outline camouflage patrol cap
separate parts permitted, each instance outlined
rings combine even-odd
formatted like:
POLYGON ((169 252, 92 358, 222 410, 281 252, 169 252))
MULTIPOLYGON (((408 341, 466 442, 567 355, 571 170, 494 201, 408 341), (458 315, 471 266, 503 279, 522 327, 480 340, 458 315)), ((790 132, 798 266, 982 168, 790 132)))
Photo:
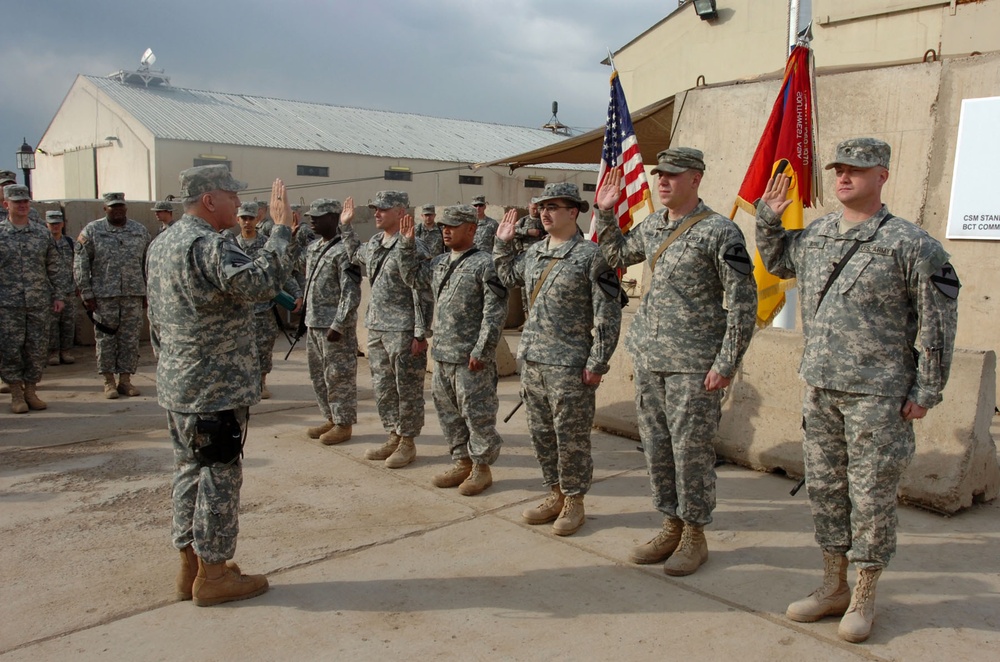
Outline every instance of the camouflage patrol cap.
POLYGON ((51 210, 45 212, 45 219, 46 223, 51 224, 62 222, 64 222, 64 217, 62 211, 56 210, 51 210))
POLYGON ((167 201, 158 201, 152 206, 151 210, 155 212, 160 211, 164 211, 173 212, 173 206, 171 202, 167 201))
POLYGON ((121 192, 110 192, 104 194, 103 196, 104 206, 110 206, 125 205, 125 195, 121 192))
POLYGON ((421 207, 421 214, 423 215, 432 214, 436 214, 436 209, 435 205, 431 203, 432 204, 426 204, 421 207))
POLYGON ((31 200, 31 197, 27 187, 25 186, 14 184, 10 184, 3 187, 4 197, 7 201, 15 202, 13 201, 31 200))
POLYGON ((338 214, 342 213, 343 209, 342 203, 338 200, 321 198, 312 202, 310 208, 304 215, 314 217, 323 216, 329 214, 338 214))
POLYGON ((891 150, 889 145, 883 141, 868 137, 862 137, 845 140, 838 144, 835 159, 826 165, 824 169, 830 169, 840 164, 864 168, 879 166, 889 169, 891 150))
POLYGON ((7 170, 2 170, 0 173, 0 185, 5 185, 9 183, 16 183, 16 175, 13 171, 7 170))
POLYGON ((484 195, 474 196, 471 203, 472 206, 477 206, 481 205, 483 206, 487 205, 486 200, 484 195))
POLYGON ((693 148, 679 147, 662 151, 657 154, 658 164, 650 173, 654 174, 661 173, 678 174, 690 169, 705 172, 704 156, 702 151, 693 148))
POLYGON ((401 207, 405 208, 409 206, 409 202, 408 193, 401 191, 386 190, 377 192, 374 199, 368 206, 372 208, 384 210, 394 207, 401 207))
POLYGON ((477 223, 477 211, 470 205, 456 205, 445 207, 442 214, 436 218, 435 223, 438 225, 444 225, 452 227, 456 227, 466 223, 477 223))
POLYGON ((589 210, 589 203, 580 197, 578 188, 576 184, 568 183, 554 183, 546 185, 541 195, 535 198, 536 204, 540 204, 546 201, 556 199, 565 199, 575 203, 582 213, 589 210))
POLYGON ((218 190, 233 192, 238 192, 247 188, 247 184, 234 178, 225 164, 213 164, 189 168, 181 172, 179 176, 180 186, 180 197, 187 198, 218 190))
POLYGON ((248 201, 241 204, 236 215, 239 217, 256 217, 259 210, 259 206, 257 202, 248 201))

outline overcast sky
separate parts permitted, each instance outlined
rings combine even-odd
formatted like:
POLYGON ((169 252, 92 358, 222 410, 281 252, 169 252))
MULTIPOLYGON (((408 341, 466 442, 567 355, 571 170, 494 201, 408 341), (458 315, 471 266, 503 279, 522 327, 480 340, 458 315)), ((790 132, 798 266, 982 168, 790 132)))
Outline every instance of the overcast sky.
POLYGON ((676 9, 676 0, 169 0, 159 2, 110 0, 27 0, 3 3, 4 40, 0 40, 0 86, 5 96, 0 106, 0 169, 12 169, 23 138, 36 147, 77 74, 105 75, 120 69, 135 69, 144 50, 151 46, 157 58, 152 69, 164 69, 174 86, 282 98, 524 126, 541 126, 551 117, 551 101, 559 101, 559 120, 580 132, 603 125, 607 106, 609 68, 600 64, 609 50, 617 50, 676 9))

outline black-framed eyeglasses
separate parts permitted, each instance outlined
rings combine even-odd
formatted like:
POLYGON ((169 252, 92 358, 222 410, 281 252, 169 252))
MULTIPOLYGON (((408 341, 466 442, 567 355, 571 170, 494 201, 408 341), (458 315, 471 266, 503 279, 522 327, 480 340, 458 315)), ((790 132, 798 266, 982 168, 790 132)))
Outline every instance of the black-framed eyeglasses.
POLYGON ((541 212, 549 212, 551 213, 561 209, 567 209, 576 208, 573 206, 567 206, 561 205, 550 204, 546 205, 538 205, 538 210, 541 212))

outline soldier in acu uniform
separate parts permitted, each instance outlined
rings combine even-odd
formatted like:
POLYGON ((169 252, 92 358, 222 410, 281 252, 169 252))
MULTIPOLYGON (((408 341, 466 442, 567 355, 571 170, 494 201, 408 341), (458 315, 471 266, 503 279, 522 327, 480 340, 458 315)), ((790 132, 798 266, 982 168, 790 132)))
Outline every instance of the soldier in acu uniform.
MULTIPOLYGON (((65 305, 59 313, 54 313, 50 327, 48 365, 71 364, 76 363, 72 353, 75 337, 76 322, 75 287, 71 277, 65 281, 65 290, 61 293, 65 305)), ((64 273, 68 275, 72 274, 75 246, 75 242, 63 233, 64 225, 64 217, 61 211, 46 211, 46 223, 56 246, 64 273)))
POLYGON ((855 138, 840 143, 828 168, 835 168, 836 194, 844 209, 821 217, 802 230, 785 230, 781 224, 789 182, 784 174, 772 179, 757 207, 757 243, 766 269, 781 278, 798 278, 805 348, 799 370, 807 386, 803 402, 805 474, 817 541, 824 555, 824 582, 818 590, 789 606, 785 614, 794 621, 811 622, 828 615, 843 615, 838 632, 846 641, 859 642, 868 638, 873 623, 876 581, 895 552, 897 490, 902 472, 914 454, 913 422, 941 401, 951 364, 957 321, 958 278, 941 244, 916 225, 892 215, 882 203, 881 192, 889 173, 890 145, 873 138, 855 138), (846 577, 848 561, 858 567, 857 583, 852 596, 846 577))
POLYGON ((499 456, 502 440, 495 427, 498 406, 496 352, 506 314, 507 290, 496 275, 491 256, 473 246, 476 229, 476 211, 470 206, 446 206, 440 222, 444 242, 451 252, 438 256, 430 263, 416 254, 413 221, 408 215, 401 220, 401 258, 403 281, 415 288, 431 287, 436 299, 436 314, 432 355, 436 362, 432 380, 433 399, 454 463, 452 468, 434 477, 433 485, 443 488, 458 487, 461 494, 467 496, 479 494, 493 484, 490 466, 499 456))
POLYGON ((750 342, 756 317, 756 286, 743 235, 736 224, 707 207, 697 194, 705 169, 702 151, 682 147, 659 152, 656 173, 659 198, 665 208, 651 215, 625 236, 621 231, 614 211, 619 195, 620 169, 615 171, 598 193, 597 231, 600 248, 611 267, 622 268, 645 261, 652 272, 651 282, 624 341, 634 363, 636 404, 639 430, 650 476, 654 507, 665 516, 662 529, 652 540, 631 550, 630 559, 636 563, 664 562, 664 573, 674 576, 692 575, 709 557, 703 529, 711 520, 716 503, 714 442, 721 414, 721 400, 750 342))
POLYGON ((494 259, 499 277, 506 287, 522 286, 529 290, 529 311, 518 350, 518 358, 523 360, 521 391, 536 457, 542 469, 544 483, 552 492, 542 505, 522 512, 523 519, 530 524, 553 522, 553 532, 558 535, 574 534, 585 522, 584 497, 591 485, 593 471, 590 438, 594 415, 596 390, 603 374, 608 372, 610 358, 618 342, 621 320, 620 283, 595 244, 582 238, 577 227, 578 216, 589 208, 573 183, 548 184, 538 199, 542 222, 550 236, 518 255, 514 246, 517 209, 508 210, 497 232, 494 259))
POLYGON ((486 204, 485 196, 475 196, 472 202, 472 206, 476 209, 477 215, 477 229, 474 244, 477 248, 488 253, 492 253, 494 245, 498 222, 485 214, 486 204))
POLYGON ((153 347, 158 356, 157 389, 159 404, 165 409, 174 453, 172 541, 181 554, 176 588, 178 599, 193 599, 199 607, 254 597, 266 591, 269 583, 264 575, 244 575, 230 560, 234 556, 237 539, 240 488, 243 480, 241 458, 249 407, 260 400, 259 368, 251 334, 254 303, 272 300, 289 274, 291 214, 280 179, 272 189, 277 221, 272 236, 252 259, 219 231, 235 226, 242 182, 234 180, 225 164, 189 168, 179 175, 185 213, 169 232, 152 243, 148 257, 149 315, 153 347))
POLYGON ((432 256, 439 255, 445 251, 445 245, 443 241, 441 228, 435 223, 436 213, 435 205, 431 204, 426 204, 421 207, 421 217, 423 222, 416 225, 415 232, 416 238, 422 242, 427 252, 432 256))
POLYGON ((161 224, 157 234, 159 234, 167 230, 174 223, 173 212, 173 204, 169 201, 157 201, 150 210, 153 211, 157 221, 161 224))
MULTIPOLYGON (((0 173, 0 222, 8 217, 8 210, 2 204, 4 197, 3 188, 9 185, 17 185, 16 175, 13 171, 3 170, 0 173)), ((36 209, 29 207, 28 216, 29 221, 36 223, 43 227, 45 226, 42 220, 36 209)))

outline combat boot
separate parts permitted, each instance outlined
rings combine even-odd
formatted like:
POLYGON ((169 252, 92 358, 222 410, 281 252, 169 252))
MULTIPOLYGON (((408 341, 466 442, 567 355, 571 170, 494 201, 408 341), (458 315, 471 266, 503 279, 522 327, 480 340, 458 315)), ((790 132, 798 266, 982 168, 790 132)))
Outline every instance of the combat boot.
MULTIPOLYGON (((180 567, 176 579, 176 596, 179 601, 192 600, 193 584, 198 574, 198 558, 192 546, 188 545, 183 549, 179 550, 180 554, 180 567)), ((225 565, 235 572, 240 574, 240 569, 235 561, 228 560, 225 565)))
POLYGON ((331 429, 319 437, 320 442, 325 445, 335 445, 346 441, 350 439, 352 435, 352 425, 343 426, 339 425, 334 425, 331 429))
POLYGON ((858 643, 867 640, 870 634, 874 618, 876 586, 883 568, 879 567, 859 568, 857 582, 850 604, 839 625, 838 633, 841 638, 849 642, 858 643))
POLYGON ((119 380, 117 388, 117 392, 122 395, 126 395, 131 397, 140 395, 140 391, 131 383, 130 379, 131 375, 127 373, 121 373, 119 376, 119 380))
POLYGON ((389 433, 388 440, 378 447, 366 450, 365 454, 365 458, 369 460, 385 460, 391 456, 397 449, 401 439, 395 431, 389 433))
POLYGON ((708 550, 703 527, 684 522, 683 529, 679 546, 675 551, 666 561, 663 567, 664 573, 671 576, 686 576, 692 574, 708 560, 708 550))
POLYGON ((26 403, 31 410, 46 410, 48 405, 37 396, 36 388, 36 384, 25 382, 23 386, 23 396, 26 403))
POLYGON ((473 464, 471 458, 465 457, 456 460, 452 467, 445 471, 434 476, 431 483, 436 487, 441 488, 452 488, 461 485, 471 474, 473 464))
POLYGON ((522 517, 525 522, 532 525, 544 524, 553 521, 559 517, 564 505, 565 498, 558 484, 551 486, 551 494, 537 507, 527 509, 522 512, 522 517))
POLYGON ((661 531, 653 538, 646 543, 633 548, 628 559, 635 564, 650 564, 663 562, 675 551, 679 544, 683 529, 683 521, 677 518, 665 517, 661 531))
POLYGON ((29 412, 29 407, 25 400, 23 386, 21 382, 14 382, 10 384, 11 402, 11 412, 17 414, 29 412))
POLYGON ((205 563, 203 559, 198 558, 199 566, 197 576, 194 581, 192 589, 192 596, 194 604, 198 606, 209 606, 227 602, 248 599, 261 595, 269 589, 268 579, 263 575, 245 575, 225 563, 211 564, 205 563))
POLYGON ((805 598, 790 604, 786 611, 786 617, 795 622, 815 622, 826 616, 842 616, 851 602, 851 592, 846 578, 848 561, 845 555, 829 553, 824 550, 824 573, 822 585, 805 598))
POLYGON ((59 352, 54 351, 49 353, 47 362, 49 366, 56 366, 60 364, 59 352))
POLYGON ((459 493, 464 496, 473 496, 481 493, 492 485, 492 480, 491 469, 489 465, 484 463, 477 463, 472 466, 471 474, 463 481, 459 487, 459 493))
POLYGON ((68 350, 64 350, 59 353, 59 358, 63 364, 75 364, 75 358, 72 353, 68 350))
POLYGON ((119 396, 113 373, 107 372, 109 373, 101 373, 105 380, 104 387, 104 395, 106 399, 117 399, 119 396))
POLYGON ((261 374, 261 399, 269 399, 273 396, 266 386, 266 374, 261 374))
POLYGON ((11 393, 11 389, 10 385, 6 383, 2 383, 1 385, 0 383, 0 394, 7 394, 11 393))
POLYGON ((584 495, 566 495, 562 510, 552 527, 554 534, 561 536, 567 536, 572 534, 579 530, 585 522, 584 495))
POLYGON ((385 461, 386 468, 402 468, 413 462, 416 458, 416 453, 414 437, 400 437, 399 444, 395 450, 385 461))
POLYGON ((324 434, 333 428, 334 426, 332 419, 328 419, 328 421, 322 425, 308 428, 307 433, 308 437, 314 439, 319 439, 324 434))

